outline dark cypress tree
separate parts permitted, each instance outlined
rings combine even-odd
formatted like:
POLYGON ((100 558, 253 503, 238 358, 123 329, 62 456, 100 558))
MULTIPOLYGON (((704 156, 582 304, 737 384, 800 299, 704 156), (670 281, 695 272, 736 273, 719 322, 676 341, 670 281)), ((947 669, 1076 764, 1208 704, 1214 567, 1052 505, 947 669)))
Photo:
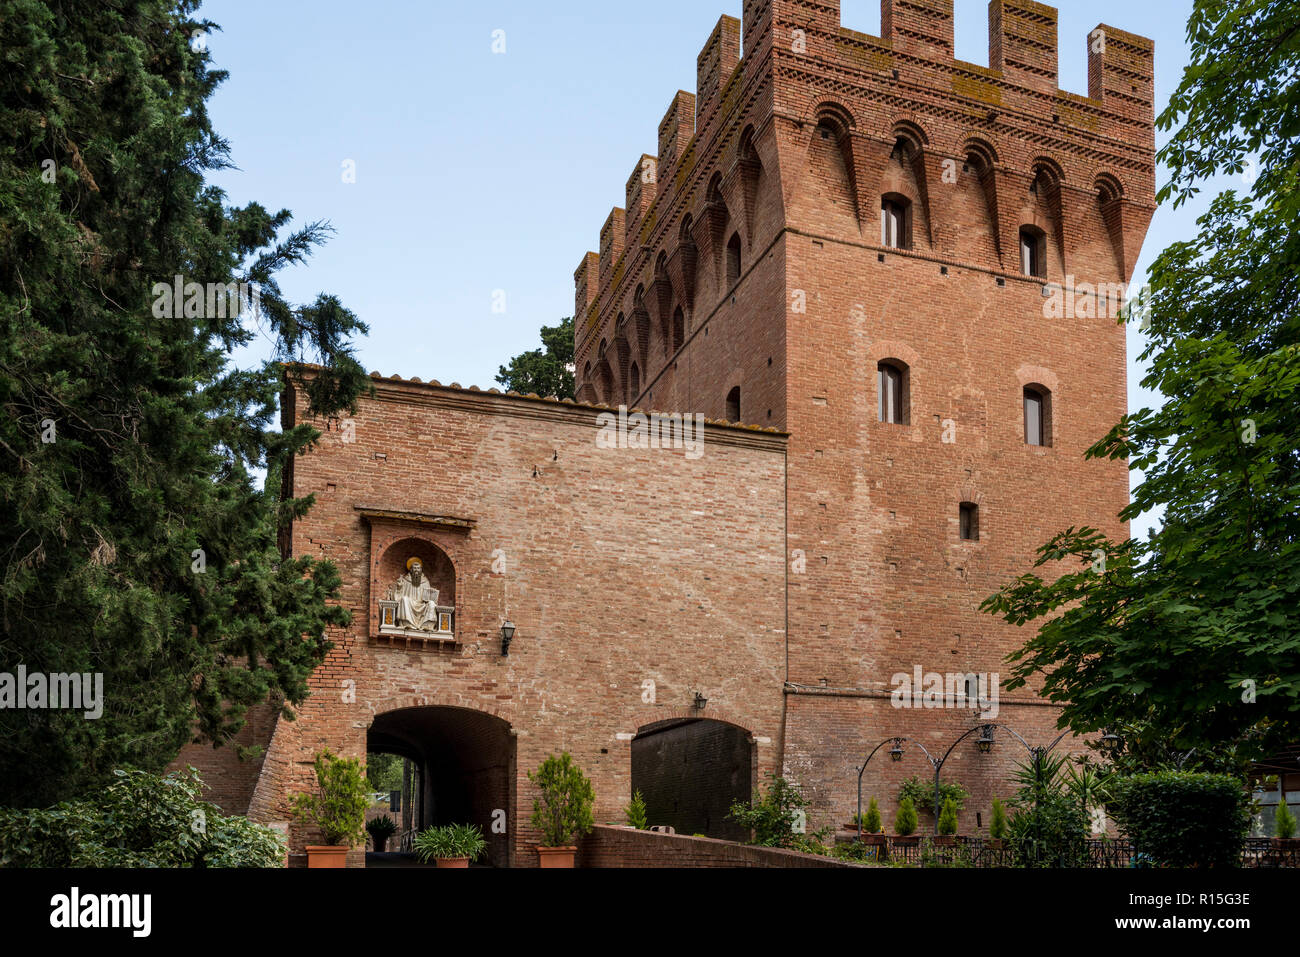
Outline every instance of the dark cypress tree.
POLYGON ((278 269, 304 261, 331 230, 323 222, 290 232, 288 210, 272 213, 256 204, 233 209, 204 176, 229 165, 228 146, 211 126, 205 104, 226 73, 211 68, 203 37, 216 25, 193 19, 197 3, 136 0, 84 3, 0 2, 0 671, 103 673, 103 716, 86 720, 81 711, 0 709, 0 803, 38 805, 94 788, 116 765, 158 769, 196 732, 219 744, 240 727, 247 707, 260 701, 299 702, 327 647, 325 627, 346 623, 346 611, 332 603, 340 578, 330 564, 280 558, 277 530, 311 500, 280 500, 278 479, 288 461, 318 437, 312 429, 274 430, 278 393, 296 361, 321 367, 306 385, 314 408, 327 415, 351 407, 367 381, 349 346, 367 328, 331 295, 300 306, 285 301, 275 279, 278 269), (231 353, 262 334, 276 342, 274 358, 255 368, 235 368, 231 353), (260 315, 246 309, 208 284, 247 282, 260 298, 260 315), (186 285, 178 302, 165 292, 178 275, 186 285))

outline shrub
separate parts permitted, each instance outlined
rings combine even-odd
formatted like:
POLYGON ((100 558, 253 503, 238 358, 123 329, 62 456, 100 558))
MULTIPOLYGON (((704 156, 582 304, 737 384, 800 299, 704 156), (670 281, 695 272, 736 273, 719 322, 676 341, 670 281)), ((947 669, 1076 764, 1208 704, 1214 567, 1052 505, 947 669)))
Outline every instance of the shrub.
POLYGON ((472 824, 455 824, 438 827, 428 828, 416 835, 412 842, 412 849, 420 860, 426 863, 431 860, 466 857, 473 860, 480 856, 487 846, 479 828, 472 824))
POLYGON ((806 819, 805 810, 808 804, 796 788, 779 775, 773 773, 767 793, 751 804, 739 801, 732 804, 727 817, 755 834, 750 844, 771 847, 794 847, 796 836, 796 825, 806 819))
MULTIPOLYGON (((900 788, 899 795, 900 800, 905 797, 910 798, 915 809, 924 810, 933 815, 935 789, 932 780, 923 780, 918 776, 914 776, 904 781, 900 788)), ((947 800, 952 800, 958 813, 962 810, 969 793, 962 785, 956 782, 940 782, 939 789, 940 808, 947 800)))
POLYGON ((896 833, 900 836, 909 836, 914 833, 919 823, 917 813, 911 798, 904 796, 900 802, 894 824, 896 833))
POLYGON ((883 828, 883 824, 876 797, 871 797, 868 809, 861 822, 863 833, 877 834, 882 832, 883 828))
POLYGON ((838 842, 831 849, 830 856, 842 860, 857 862, 876 861, 879 848, 855 841, 838 842))
POLYGON ((568 752, 563 752, 560 756, 550 755, 542 762, 537 771, 528 773, 528 779, 542 791, 540 797, 535 799, 531 824, 543 834, 543 847, 571 846, 577 838, 590 832, 594 825, 592 811, 594 792, 591 783, 572 759, 568 752))
POLYGON ((1056 868, 1083 867, 1088 865, 1087 843, 1088 825, 1086 813, 1071 796, 1059 791, 1044 791, 1035 802, 1024 801, 1009 822, 1009 842, 1019 866, 1056 868))
POLYGON ((1009 835, 1009 829, 1006 812, 1003 804, 1000 799, 994 798, 992 805, 992 814, 989 831, 989 838, 996 840, 1006 840, 1009 835))
POLYGON ((1275 836, 1282 839, 1290 839, 1294 837, 1296 830, 1296 819, 1285 802, 1278 802, 1275 818, 1275 836))
POLYGON ((370 803, 370 790, 359 758, 339 758, 327 748, 315 755, 314 765, 318 790, 314 793, 301 793, 295 796, 292 803, 292 811, 295 817, 311 822, 318 827, 326 845, 350 845, 363 842, 365 834, 365 813, 370 803))
POLYGON ((1158 866, 1177 867, 1232 867, 1238 865, 1251 820, 1249 796, 1242 781, 1228 775, 1172 771, 1136 775, 1122 779, 1113 787, 1114 800, 1112 808, 1117 823, 1133 842, 1135 851, 1148 857, 1158 866))
POLYGON ((648 826, 646 806, 640 791, 636 790, 633 794, 631 801, 624 809, 626 823, 639 830, 645 830, 648 826))
POLYGON ((132 769, 115 769, 113 782, 92 797, 65 802, 46 809, 0 809, 0 867, 279 867, 283 865, 284 843, 278 832, 240 817, 226 817, 217 806, 198 800, 204 785, 193 767, 160 775, 132 769))
POLYGON ((940 835, 952 836, 958 833, 958 820, 957 811, 953 801, 950 797, 944 803, 939 817, 937 830, 940 835))

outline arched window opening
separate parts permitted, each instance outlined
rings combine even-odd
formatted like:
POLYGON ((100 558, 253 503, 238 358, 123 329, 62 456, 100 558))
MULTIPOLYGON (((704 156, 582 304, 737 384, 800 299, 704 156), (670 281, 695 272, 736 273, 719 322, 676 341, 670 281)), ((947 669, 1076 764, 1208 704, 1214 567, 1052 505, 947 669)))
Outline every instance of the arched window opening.
POLYGON ((740 388, 737 386, 731 389, 726 398, 726 419, 730 422, 741 422, 740 395, 740 388))
POLYGON ((881 245, 890 248, 907 249, 911 248, 910 235, 910 222, 911 204, 906 198, 895 194, 888 194, 882 198, 881 209, 881 245))
POLYGON ((1029 385, 1023 389, 1024 421, 1025 444, 1036 446, 1051 446, 1051 392, 1044 387, 1037 385, 1029 385))
POLYGON ((1046 235, 1040 228, 1029 226, 1025 226, 1020 229, 1021 268, 1024 275, 1039 278, 1046 278, 1046 235))
POLYGON ((895 360, 882 360, 878 365, 878 409, 879 421, 891 424, 908 424, 909 411, 907 366, 895 360))
POLYGON ((726 257, 727 261, 726 273, 728 287, 739 281, 741 270, 741 241, 738 233, 734 233, 727 245, 726 257))

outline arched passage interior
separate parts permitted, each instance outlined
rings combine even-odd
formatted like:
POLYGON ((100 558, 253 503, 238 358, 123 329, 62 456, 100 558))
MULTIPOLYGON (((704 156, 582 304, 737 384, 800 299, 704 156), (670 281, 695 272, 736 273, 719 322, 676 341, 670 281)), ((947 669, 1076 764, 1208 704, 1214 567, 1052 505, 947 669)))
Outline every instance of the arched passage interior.
MULTIPOLYGON (((515 741, 507 721, 476 710, 445 706, 422 706, 390 711, 377 715, 367 733, 367 752, 397 754, 410 760, 418 768, 419 788, 411 810, 411 824, 415 830, 454 823, 470 823, 478 825, 489 845, 484 858, 495 866, 508 866, 510 854, 510 830, 513 826, 515 741)), ((400 833, 393 845, 399 847, 400 833)))

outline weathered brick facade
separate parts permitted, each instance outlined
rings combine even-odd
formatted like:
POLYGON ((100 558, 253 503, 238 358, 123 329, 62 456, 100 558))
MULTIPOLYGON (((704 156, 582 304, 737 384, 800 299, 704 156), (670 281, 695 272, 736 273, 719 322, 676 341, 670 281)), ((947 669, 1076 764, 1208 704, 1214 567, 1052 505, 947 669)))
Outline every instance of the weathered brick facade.
MULTIPOLYGON (((629 182, 628 207, 610 214, 598 252, 584 255, 576 274, 578 396, 586 400, 733 415, 737 387, 740 421, 788 430, 788 645, 783 767, 814 801, 814 824, 847 821, 855 801, 856 767, 878 740, 898 733, 920 741, 937 757, 976 721, 969 710, 903 711, 890 706, 891 675, 901 672, 1000 672, 1025 635, 977 611, 980 601, 1033 563, 1035 549, 1058 530, 1087 524, 1124 538, 1129 476, 1124 462, 1084 462, 1083 455, 1126 411, 1125 337, 1114 317, 1154 209, 1153 44, 1106 25, 1072 41, 1089 44, 1089 97, 1058 89, 1056 9, 1024 0, 990 2, 990 68, 956 61, 951 0, 882 0, 882 38, 842 28, 836 0, 750 0, 740 22, 724 16, 700 55, 697 95, 677 93, 659 129, 659 156, 636 161, 657 174, 629 182), (905 372, 904 425, 878 421, 877 364, 886 360, 905 372), (1044 446, 1026 444, 1022 404, 1026 385, 1050 394, 1044 446), (901 249, 882 245, 881 208, 887 198, 906 208, 901 249), (1020 228, 1042 237, 1038 276, 1024 275, 1020 228), (978 505, 978 542, 960 539, 959 505, 978 505)), ((943 770, 972 790, 962 830, 987 824, 992 797, 1010 793, 1009 775, 1024 750, 1004 733, 992 755, 979 756, 970 737, 943 770)), ((1056 711, 1025 692, 1001 698, 999 720, 1042 745, 1055 737, 1056 711)), ((863 780, 891 817, 899 780, 931 768, 915 749, 897 766, 878 757, 863 780)))
MULTIPOLYGON (((598 448, 598 408, 376 376, 376 392, 351 419, 315 423, 324 433, 316 448, 296 461, 291 478, 295 495, 316 494, 315 506, 293 529, 291 551, 335 561, 345 582, 341 598, 354 622, 329 634, 335 646, 311 680, 311 695, 294 720, 276 723, 247 812, 260 821, 289 823, 288 797, 312 785, 311 756, 323 746, 348 756, 364 756, 368 743, 429 763, 429 801, 450 795, 449 819, 474 819, 490 837, 493 862, 534 865, 537 836, 527 825, 534 792, 526 776, 550 753, 568 749, 594 782, 597 820, 620 820, 630 792, 630 742, 637 729, 661 720, 694 716, 693 692, 707 690, 707 716, 747 729, 756 774, 778 770, 784 651, 784 435, 771 430, 704 424, 700 449, 598 448), (419 556, 455 613, 454 636, 445 642, 380 635, 376 604, 413 554, 419 556), (508 617, 518 628, 506 656, 501 653, 500 625, 508 617), (496 811, 504 811, 505 837, 490 831, 496 811)), ((189 748, 181 757, 224 779, 230 769, 211 765, 214 752, 189 748)), ((286 426, 306 415, 292 388, 283 402, 286 426)), ((312 837, 294 824, 290 830, 293 864, 312 837)))
MULTIPOLYGON (((1113 315, 1154 211, 1153 44, 1105 25, 1089 36, 1089 97, 1057 89, 1055 9, 1025 0, 990 3, 990 69, 954 60, 952 0, 882 0, 882 38, 841 27, 838 0, 745 0, 742 21, 723 16, 699 57, 696 94, 677 92, 658 128, 658 155, 638 157, 625 193, 576 271, 577 404, 380 377, 353 421, 325 423, 322 443, 295 464, 293 490, 318 500, 292 533, 292 550, 337 562, 354 624, 339 631, 297 721, 278 721, 248 809, 258 820, 287 821, 287 795, 307 785, 313 750, 363 754, 368 734, 447 739, 430 765, 476 777, 457 800, 477 821, 501 806, 509 829, 493 840, 493 861, 533 865, 529 771, 548 753, 567 748, 594 780, 598 820, 618 820, 630 794, 630 737, 668 718, 710 717, 744 729, 756 782, 779 769, 811 798, 810 828, 847 822, 854 808, 858 764, 881 738, 904 735, 939 757, 960 734, 983 723, 970 708, 898 709, 890 701, 894 673, 1006 673, 1005 658, 1027 635, 978 612, 979 602, 1032 564, 1037 546, 1071 524, 1126 536, 1127 466, 1082 456, 1125 412, 1125 338, 1113 315), (380 637, 377 600, 417 552, 455 611, 454 641, 407 643, 380 637), (619 404, 737 419, 748 426, 707 425, 703 456, 673 450, 597 448, 597 414, 619 404), (899 369, 904 393, 901 423, 880 421, 877 365, 899 369), (1025 442, 1025 387, 1046 396, 1043 445, 1025 442), (882 244, 882 202, 904 209, 898 244, 882 244), (978 539, 962 539, 960 504, 977 505, 978 539), (1021 229, 1039 246, 1033 276, 1022 269, 1021 229), (508 657, 500 654, 499 625, 508 616, 519 628, 508 657)), ((971 789, 961 831, 979 834, 1024 750, 1003 732, 992 754, 978 755, 972 736, 955 749, 942 775, 971 789)), ((1037 745, 1055 738, 1057 710, 1024 691, 1000 697, 998 719, 1037 745)), ((899 782, 932 769, 913 745, 902 763, 876 756, 863 780, 891 821, 899 782)), ((290 389, 285 420, 310 420, 290 389)))

